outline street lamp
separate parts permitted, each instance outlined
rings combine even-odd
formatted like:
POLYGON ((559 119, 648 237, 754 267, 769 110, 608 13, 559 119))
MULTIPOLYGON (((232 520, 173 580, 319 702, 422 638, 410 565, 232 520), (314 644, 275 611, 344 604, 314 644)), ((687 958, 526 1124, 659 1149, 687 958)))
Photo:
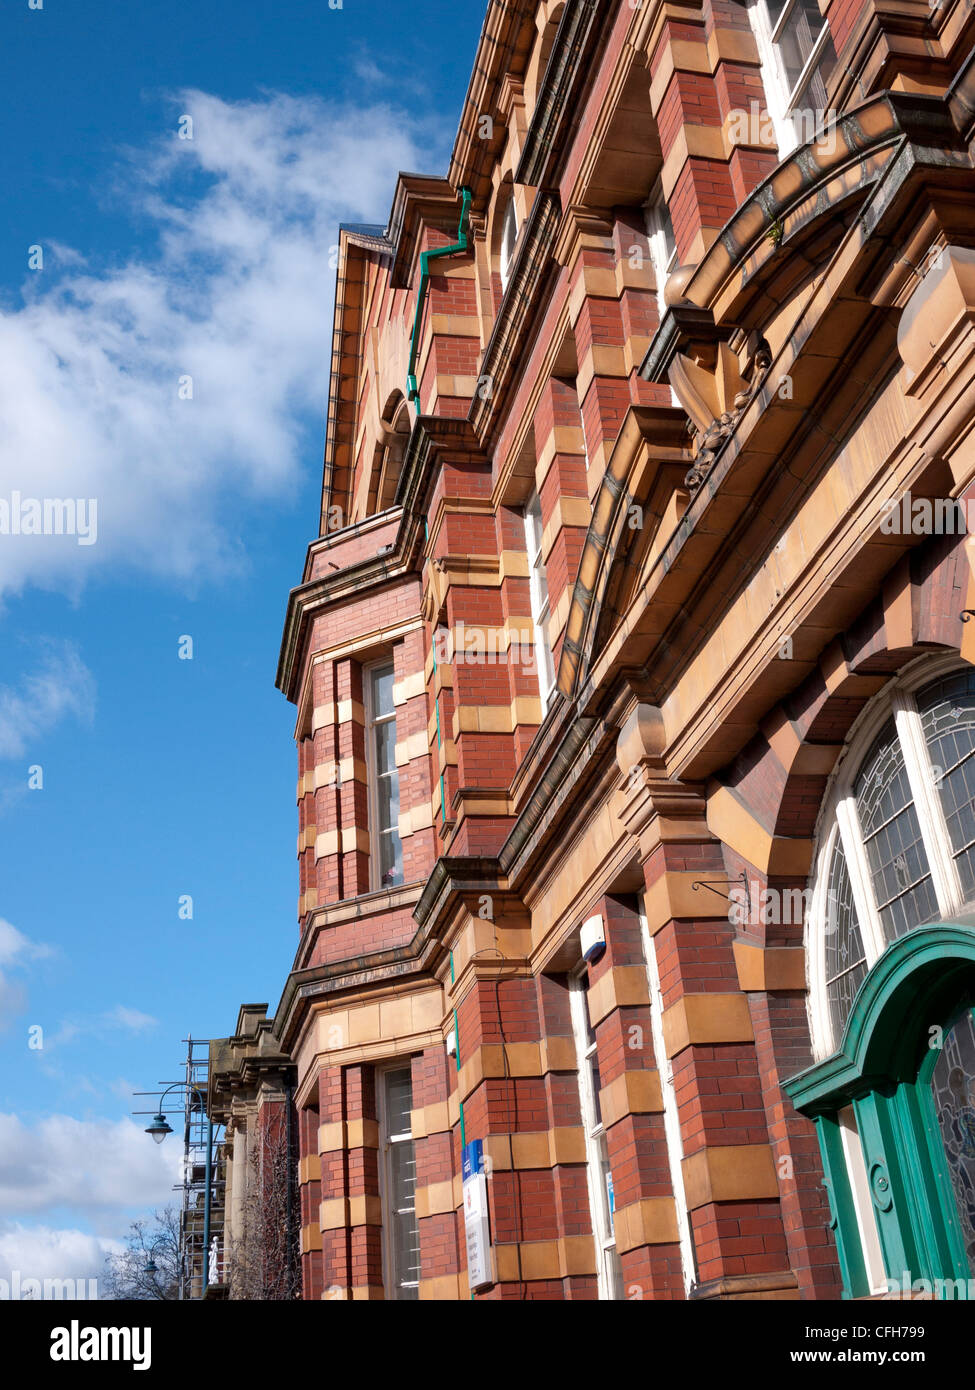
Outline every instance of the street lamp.
MULTIPOLYGON (((145 1132, 151 1136, 155 1143, 160 1144, 167 1135, 173 1132, 166 1119, 163 1103, 170 1091, 181 1089, 194 1098, 202 1113, 207 1114, 207 1141, 205 1176, 205 1187, 202 1286, 202 1297, 206 1296, 209 1283, 211 1203, 212 1185, 211 1176, 212 1172, 213 1122, 206 1110, 203 1096, 199 1089, 184 1082, 176 1082, 165 1089, 159 1099, 159 1110, 145 1132)), ((147 1264, 146 1272, 154 1272, 154 1264, 152 1271, 147 1264)), ((153 1264, 151 1253, 149 1264, 153 1264)))
POLYGON ((150 1245, 148 1252, 148 1257, 144 1269, 144 1273, 148 1275, 155 1275, 158 1271, 158 1267, 154 1259, 155 1250, 167 1242, 167 1237, 163 1235, 153 1240, 150 1245))
POLYGON ((151 1125, 147 1127, 145 1132, 151 1136, 156 1144, 160 1144, 167 1135, 173 1132, 166 1119, 164 1114, 160 1113, 155 1116, 151 1125))

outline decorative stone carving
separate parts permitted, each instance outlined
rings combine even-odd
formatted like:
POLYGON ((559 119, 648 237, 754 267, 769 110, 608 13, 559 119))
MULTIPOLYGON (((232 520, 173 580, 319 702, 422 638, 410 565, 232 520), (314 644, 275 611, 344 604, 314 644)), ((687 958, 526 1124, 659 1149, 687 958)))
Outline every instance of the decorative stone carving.
POLYGON ((695 462, 685 477, 686 486, 693 492, 701 485, 721 446, 733 431, 740 417, 761 386, 771 365, 771 353, 765 340, 759 340, 752 357, 750 380, 742 376, 737 355, 725 342, 717 343, 713 368, 678 352, 668 370, 669 380, 681 404, 689 416, 689 432, 694 437, 695 462))

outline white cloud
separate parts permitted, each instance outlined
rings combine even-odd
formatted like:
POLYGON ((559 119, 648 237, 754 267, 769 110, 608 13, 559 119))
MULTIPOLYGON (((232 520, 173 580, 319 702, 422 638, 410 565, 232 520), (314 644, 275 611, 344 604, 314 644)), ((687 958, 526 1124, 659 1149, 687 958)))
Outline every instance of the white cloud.
POLYGON ((97 1014, 62 1019, 56 1031, 44 1037, 43 1052, 50 1054, 81 1039, 90 1038, 104 1038, 117 1030, 138 1034, 144 1033, 158 1026, 158 1019, 139 1010, 119 1004, 113 1008, 97 1014))
POLYGON ((275 94, 254 102, 231 103, 192 90, 175 100, 170 133, 160 149, 134 154, 120 195, 157 236, 150 249, 106 269, 86 269, 60 244, 49 267, 27 276, 24 307, 0 315, 0 497, 97 499, 97 543, 80 547, 75 536, 0 536, 0 596, 32 584, 75 591, 94 568, 122 564, 185 580, 235 569, 241 562, 241 508, 293 492, 303 423, 320 427, 325 405, 335 273, 331 253, 340 220, 386 220, 398 169, 425 166, 417 125, 403 113, 381 104, 358 110, 275 94), (177 116, 185 112, 193 117, 193 140, 176 138, 177 116), (192 377, 192 399, 178 399, 179 378, 192 377))
POLYGON ((157 1026, 158 1020, 154 1017, 138 1010, 121 1005, 117 1005, 104 1016, 106 1023, 135 1032, 142 1032, 157 1026))
POLYGON ((43 944, 32 941, 6 920, 0 918, 0 967, 8 966, 34 958, 44 957, 51 954, 50 948, 43 944))
MULTIPOLYGON (((88 1233, 77 1229, 34 1226, 13 1223, 0 1230, 0 1279, 6 1280, 9 1288, 19 1274, 21 1288, 28 1279, 45 1280, 103 1280, 106 1256, 120 1252, 124 1247, 121 1241, 88 1233)), ((86 1281, 84 1292, 87 1298, 89 1289, 86 1281)))
POLYGON ((83 1121, 64 1115, 53 1115, 28 1126, 13 1114, 0 1114, 0 1210, 9 1216, 38 1213, 64 1207, 94 1215, 136 1209, 148 1210, 172 1200, 172 1184, 180 1179, 181 1146, 173 1141, 157 1146, 132 1119, 83 1121))
MULTIPOLYGON (((95 701, 95 680, 71 643, 46 640, 40 644, 40 661, 33 672, 21 678, 18 686, 0 686, 0 758, 21 757, 36 739, 44 735, 63 718, 69 715, 86 722, 92 718, 95 701)), ((3 572, 4 538, 0 536, 0 576, 3 572)), ((0 472, 4 466, 0 450, 0 472)))
POLYGON ((386 82, 385 74, 372 58, 361 57, 353 64, 353 70, 357 78, 362 82, 370 84, 376 84, 386 82))
POLYGON ((27 1005, 27 991, 21 983, 11 980, 7 972, 12 969, 24 968, 29 961, 51 955, 50 947, 32 941, 6 920, 0 918, 0 1031, 10 1025, 15 1017, 23 1012, 27 1005))
POLYGON ((27 1006, 27 991, 23 985, 11 980, 0 972, 0 1031, 5 1030, 13 1021, 16 1016, 23 1014, 27 1006))
POLYGON ((118 1077, 109 1084, 109 1089, 122 1100, 129 1102, 137 1092, 142 1091, 145 1087, 124 1077, 118 1077))

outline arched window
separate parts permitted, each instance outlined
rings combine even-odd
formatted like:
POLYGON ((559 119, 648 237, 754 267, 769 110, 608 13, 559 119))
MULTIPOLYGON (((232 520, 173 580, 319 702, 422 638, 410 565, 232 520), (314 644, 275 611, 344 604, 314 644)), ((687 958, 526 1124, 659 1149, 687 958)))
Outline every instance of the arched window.
POLYGON ((502 291, 506 290, 510 277, 519 230, 514 197, 512 196, 507 205, 503 219, 499 255, 499 269, 502 291))
POLYGON ((975 1298, 975 669, 952 658, 925 658, 888 685, 864 713, 834 776, 821 816, 816 875, 807 935, 812 1031, 817 1064, 784 1082, 785 1093, 816 1125, 846 1296, 863 1297, 886 1293, 975 1298))
POLYGON ((810 942, 814 1036, 820 1056, 837 1046, 863 979, 890 943, 931 920, 951 920, 969 899, 975 898, 975 667, 937 670, 925 661, 906 679, 897 682, 870 708, 842 763, 824 810, 810 925, 810 942))
POLYGON ((379 450, 374 478, 371 511, 378 512, 393 506, 411 428, 408 407, 404 401, 395 410, 391 425, 385 425, 386 436, 379 450))

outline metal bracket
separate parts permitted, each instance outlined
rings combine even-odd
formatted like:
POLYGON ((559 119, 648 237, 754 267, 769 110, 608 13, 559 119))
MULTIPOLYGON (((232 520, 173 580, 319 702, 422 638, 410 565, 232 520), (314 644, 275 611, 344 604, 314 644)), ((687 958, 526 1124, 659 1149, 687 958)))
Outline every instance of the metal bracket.
POLYGON ((728 878, 716 880, 695 880, 691 885, 692 890, 697 891, 701 886, 730 902, 730 894, 722 892, 713 885, 720 883, 736 883, 740 881, 744 887, 749 921, 751 917, 751 906, 749 885, 746 874, 744 870, 740 875, 733 879, 728 878))

